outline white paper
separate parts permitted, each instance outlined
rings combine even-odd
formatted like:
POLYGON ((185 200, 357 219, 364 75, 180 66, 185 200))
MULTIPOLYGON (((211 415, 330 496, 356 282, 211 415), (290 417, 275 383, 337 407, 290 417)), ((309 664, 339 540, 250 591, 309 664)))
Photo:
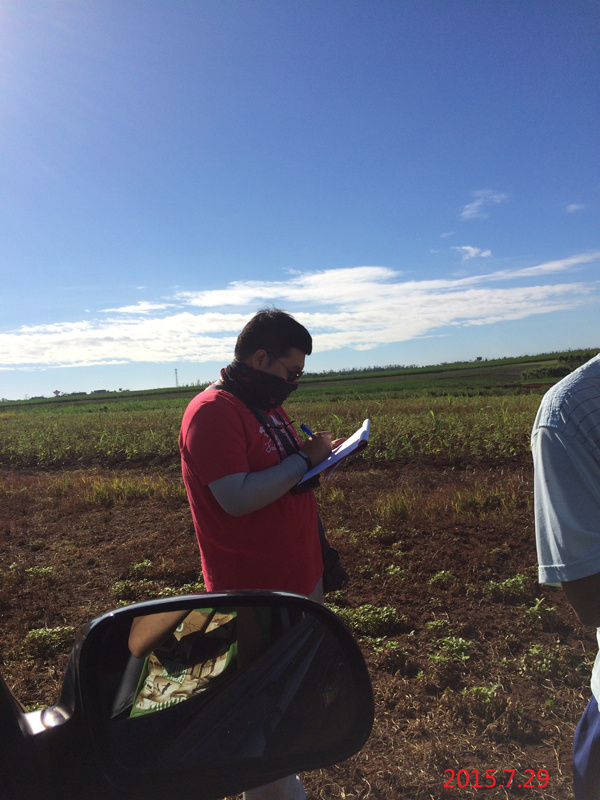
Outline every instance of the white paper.
POLYGON ((354 453, 364 448, 368 442, 370 430, 370 420, 366 419, 360 428, 340 445, 332 451, 328 458, 307 472, 299 482, 300 484, 329 468, 333 471, 339 464, 343 460, 354 453))

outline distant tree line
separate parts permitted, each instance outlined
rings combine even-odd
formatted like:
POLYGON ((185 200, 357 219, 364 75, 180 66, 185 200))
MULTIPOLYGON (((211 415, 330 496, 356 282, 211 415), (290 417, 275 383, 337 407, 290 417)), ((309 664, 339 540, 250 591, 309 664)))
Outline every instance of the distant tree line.
POLYGON ((597 354, 597 351, 573 351, 559 356, 555 365, 545 366, 539 367, 524 371, 521 375, 521 379, 525 381, 544 378, 560 378, 564 377, 585 363, 597 354))
POLYGON ((413 369, 419 369, 418 365, 405 365, 391 364, 393 365, 363 367, 359 367, 336 369, 332 369, 319 372, 305 372, 303 376, 311 378, 345 375, 349 375, 389 371, 399 371, 413 369))

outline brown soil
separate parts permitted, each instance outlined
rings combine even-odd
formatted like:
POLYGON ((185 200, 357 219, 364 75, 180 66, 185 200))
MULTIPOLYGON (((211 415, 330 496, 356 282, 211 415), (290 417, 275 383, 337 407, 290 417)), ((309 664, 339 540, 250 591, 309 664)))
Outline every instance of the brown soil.
MULTIPOLYGON (((588 699, 589 672, 595 646, 594 634, 578 626, 560 591, 542 588, 535 583, 535 551, 530 499, 531 469, 528 462, 472 465, 429 464, 351 465, 332 476, 320 504, 328 534, 352 579, 348 589, 327 599, 347 609, 366 604, 395 607, 403 620, 386 633, 397 649, 382 649, 383 642, 360 641, 372 675, 377 709, 373 734, 361 752, 347 762, 303 776, 309 798, 371 798, 377 800, 518 795, 570 799, 570 751, 574 726, 588 699), (377 516, 377 501, 402 486, 418 487, 422 495, 451 493, 476 481, 520 487, 520 499, 510 511, 490 508, 467 514, 427 515, 414 508, 384 523, 377 516), (473 642, 468 660, 439 663, 431 660, 445 634, 473 642), (502 580, 519 574, 526 575, 528 588, 521 597, 505 600, 491 597, 484 588, 490 580, 502 580), (555 610, 536 620, 524 612, 538 597, 555 610), (482 790, 472 784, 490 782, 486 770, 504 787, 515 769, 511 787, 482 790), (453 774, 468 770, 469 787, 459 788, 453 774), (447 585, 429 581, 442 570, 451 573, 447 585), (539 769, 548 771, 548 786, 537 789, 539 769), (534 662, 528 654, 531 646, 542 643, 542 654, 534 662), (387 571, 391 563, 405 570, 400 576, 387 571)), ((142 577, 175 588, 198 578, 199 556, 186 501, 138 502, 92 507, 48 491, 53 475, 0 472, 2 507, 0 511, 2 673, 18 698, 29 706, 55 702, 70 646, 56 654, 31 651, 24 642, 29 629, 81 624, 115 606, 125 590, 117 582, 134 579, 131 565, 149 558, 151 565, 142 577), (28 568, 52 566, 52 573, 27 572, 28 568)), ((174 482, 180 480, 175 466, 144 469, 174 482)))

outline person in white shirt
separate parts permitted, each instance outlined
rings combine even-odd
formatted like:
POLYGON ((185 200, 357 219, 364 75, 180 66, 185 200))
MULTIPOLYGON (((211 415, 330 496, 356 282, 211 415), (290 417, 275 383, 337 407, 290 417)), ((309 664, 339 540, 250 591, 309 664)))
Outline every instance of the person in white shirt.
MULTIPOLYGON (((531 443, 534 466, 534 493, 536 540, 540 583, 562 587, 571 606, 582 623, 600 629, 600 354, 561 380, 546 393, 539 408, 533 428, 531 443)), ((592 697, 577 727, 573 743, 574 789, 576 800, 600 800, 600 651, 596 658, 591 677, 592 697)), ((600 630, 596 631, 600 645, 600 630)))

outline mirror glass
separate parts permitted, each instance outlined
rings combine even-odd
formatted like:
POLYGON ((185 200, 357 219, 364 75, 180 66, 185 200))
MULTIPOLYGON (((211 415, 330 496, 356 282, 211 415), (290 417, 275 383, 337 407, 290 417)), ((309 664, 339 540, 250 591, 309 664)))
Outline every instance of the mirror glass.
POLYGON ((127 716, 131 718, 161 711, 210 692, 238 669, 238 613, 236 608, 226 609, 199 608, 191 611, 152 614, 135 618, 132 623, 128 644, 131 653, 129 671, 125 675, 113 708, 112 718, 127 716))
POLYGON ((95 650, 97 670, 96 693, 101 699, 102 725, 94 727, 116 763, 124 769, 165 776, 185 769, 217 775, 232 766, 259 759, 273 769, 294 755, 295 769, 309 769, 339 760, 358 750, 366 738, 372 724, 372 694, 362 659, 347 632, 338 630, 313 605, 282 600, 264 605, 226 605, 223 597, 217 605, 205 603, 211 596, 198 596, 198 607, 175 608, 167 601, 153 613, 146 612, 115 625, 107 626, 95 650))

